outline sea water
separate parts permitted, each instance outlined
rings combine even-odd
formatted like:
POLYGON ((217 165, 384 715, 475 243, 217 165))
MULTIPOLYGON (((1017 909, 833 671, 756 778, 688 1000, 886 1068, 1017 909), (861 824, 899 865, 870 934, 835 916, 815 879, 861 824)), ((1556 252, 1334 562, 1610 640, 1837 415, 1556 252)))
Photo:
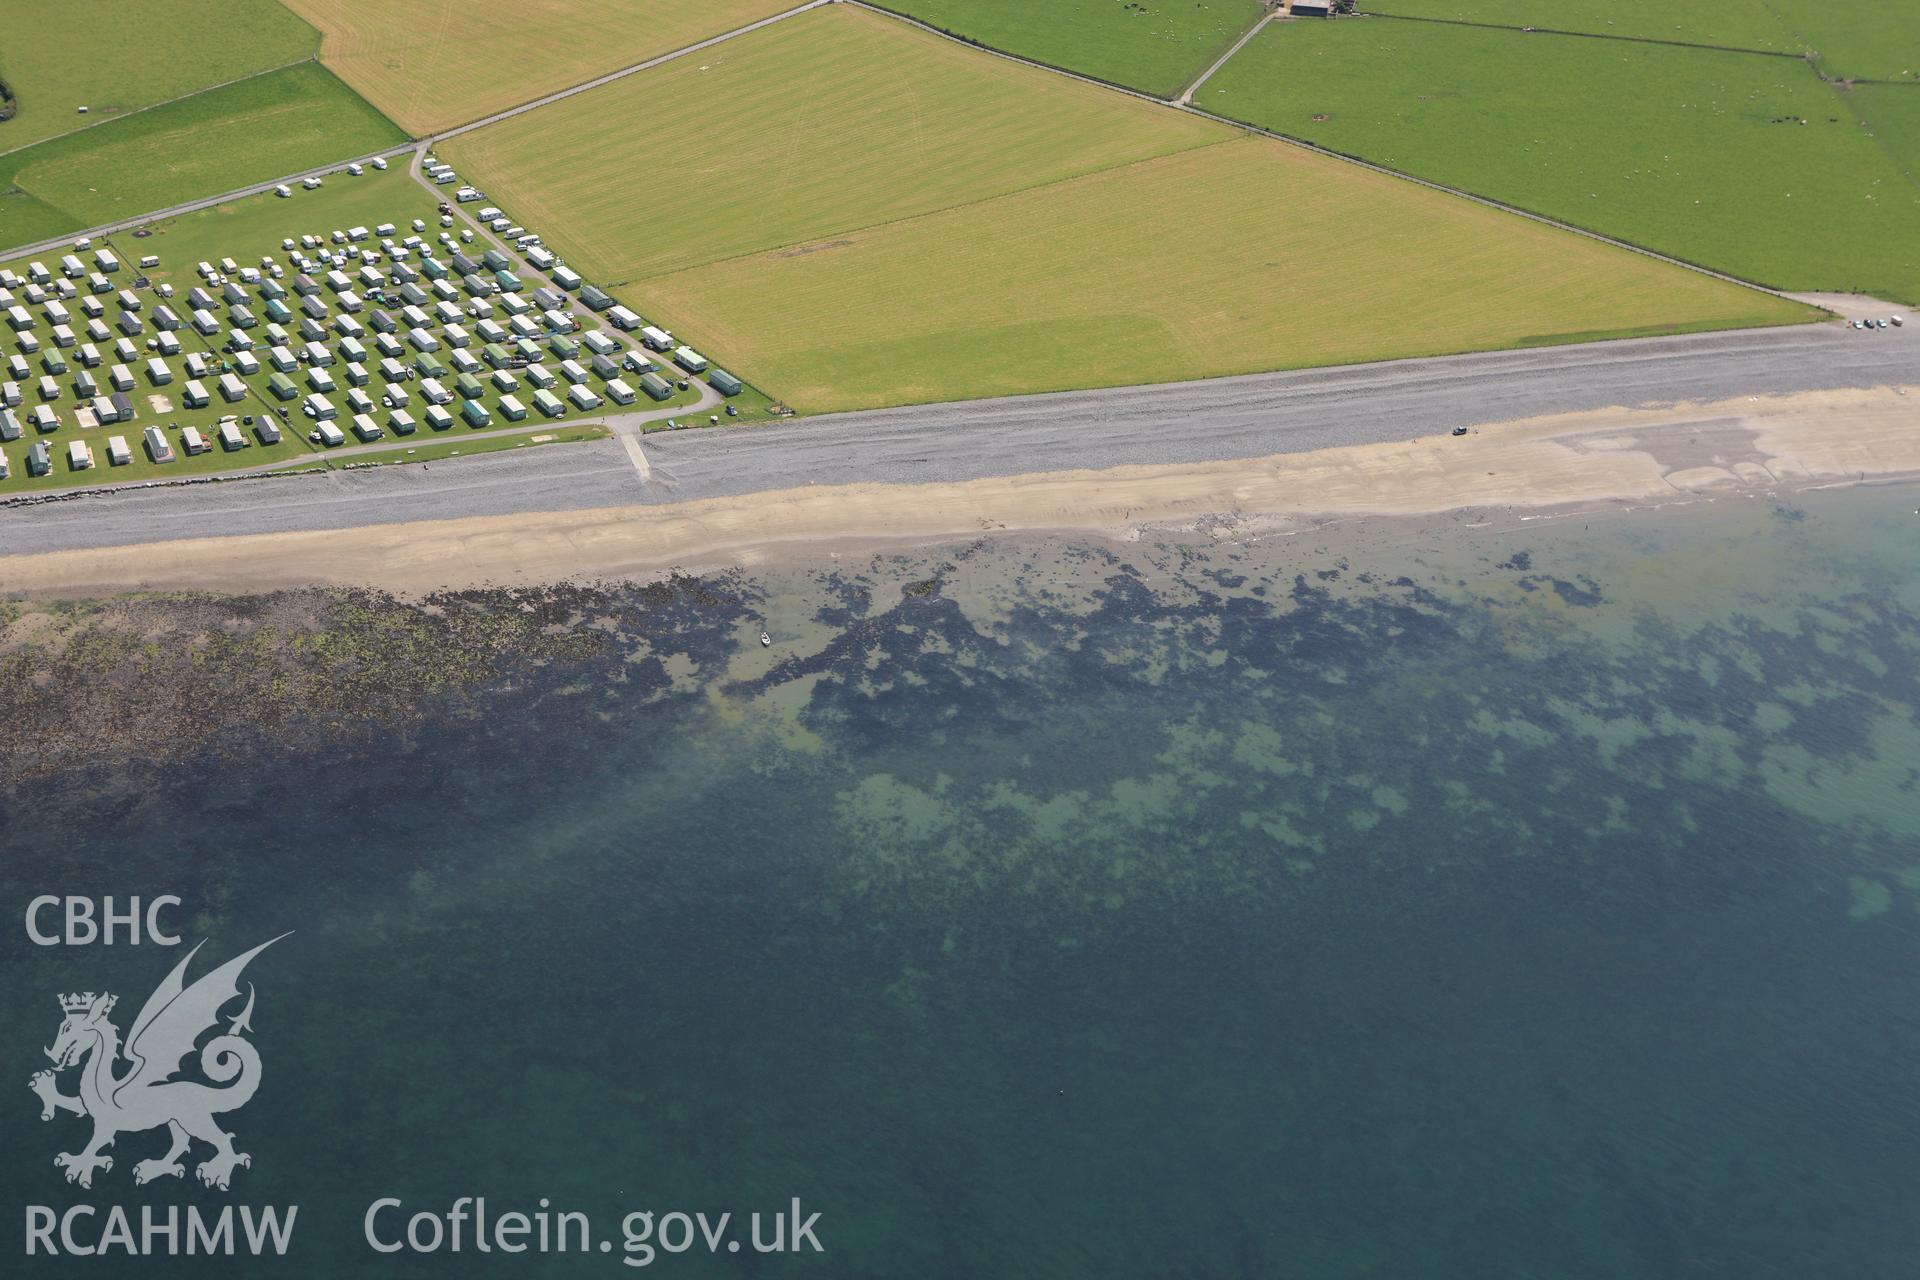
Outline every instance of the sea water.
MULTIPOLYGON (((0 1018, 11 1101, 0 1106, 0 1270, 14 1275, 611 1276, 641 1269, 691 1276, 1448 1278, 1909 1277, 1920 1273, 1920 529, 1913 491, 1874 490, 1543 521, 1364 522, 1258 536, 1226 527, 1147 533, 1131 543, 1019 539, 811 560, 672 583, 322 607, 363 646, 352 659, 312 641, 327 679, 272 716, 146 684, 118 695, 180 719, 128 759, 122 732, 19 765, 0 809, 0 1018), (61 1023, 60 992, 113 990, 119 1031, 196 941, 189 978, 288 930, 245 970, 259 1092, 219 1121, 251 1159, 224 1192, 185 1176, 134 1186, 133 1167, 167 1147, 164 1130, 121 1134, 89 1190, 67 1183, 52 1158, 85 1142, 79 1117, 42 1121, 27 1084, 61 1023), (25 1256, 28 1208, 298 1206, 284 1257, 25 1256), (19 923, 39 895, 179 897, 160 918, 184 945, 36 946, 19 923), (585 1252, 476 1253, 470 1208, 463 1247, 376 1249, 476 1196, 491 1216, 578 1211, 593 1223, 585 1252), (492 609, 532 618, 551 648, 488 651, 428 620, 492 609), (637 1236, 675 1213, 733 1216, 715 1243, 637 1236), (754 1248, 797 1200, 810 1232, 778 1254, 754 1248)), ((80 676, 33 682, 32 662, 11 669, 15 714, 52 742, 80 676)), ((263 604, 142 603, 222 615, 207 634, 246 633, 263 604)))

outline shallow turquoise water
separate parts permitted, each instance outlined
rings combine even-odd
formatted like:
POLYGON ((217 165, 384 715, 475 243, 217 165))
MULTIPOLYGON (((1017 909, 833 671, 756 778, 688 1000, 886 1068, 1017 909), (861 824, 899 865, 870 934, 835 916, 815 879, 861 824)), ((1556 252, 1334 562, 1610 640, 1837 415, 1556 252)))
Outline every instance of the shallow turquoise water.
MULTIPOLYGON (((94 1275, 616 1275, 621 1255, 381 1257, 362 1242, 361 1216, 378 1196, 441 1211, 459 1195, 582 1210, 611 1239, 625 1211, 817 1209, 823 1256, 659 1255, 652 1268, 683 1275, 1401 1277, 1908 1277, 1920 1271, 1920 582, 1914 494, 1889 490, 1505 528, 1371 524, 1240 546, 1166 536, 1126 548, 1019 541, 787 568, 678 591, 585 596, 590 622, 616 637, 598 658, 515 669, 489 688, 448 695, 403 729, 303 733, 164 762, 87 761, 9 792, 0 819, 0 896, 14 919, 34 892, 182 895, 214 961, 293 928, 253 966, 263 1088, 229 1123, 255 1158, 227 1194, 126 1176, 161 1140, 130 1134, 90 1194, 66 1186, 50 1161, 82 1133, 71 1117, 43 1126, 24 1088, 0 1112, 0 1250, 32 1274, 76 1274, 73 1260, 22 1259, 23 1205, 299 1204, 294 1247, 283 1261, 94 1260, 94 1275)), ((23 1083, 59 1023, 54 991, 112 987, 131 1014, 178 953, 33 947, 9 929, 0 1027, 23 1083)))

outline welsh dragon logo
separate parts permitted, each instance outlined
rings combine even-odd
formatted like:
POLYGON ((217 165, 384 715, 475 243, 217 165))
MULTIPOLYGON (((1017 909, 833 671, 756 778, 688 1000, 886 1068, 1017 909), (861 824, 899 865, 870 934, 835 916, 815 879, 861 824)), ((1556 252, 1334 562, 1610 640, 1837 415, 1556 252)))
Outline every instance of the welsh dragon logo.
POLYGON ((135 1184, 186 1173, 182 1160, 196 1140, 214 1148, 211 1156, 195 1168, 197 1178, 207 1186, 227 1190, 237 1167, 250 1166, 251 1156, 233 1148, 233 1135, 223 1130, 214 1117, 240 1109, 253 1097, 260 1080, 260 1057, 244 1034, 250 1032, 255 995, 249 982, 245 1007, 199 1049, 199 1070, 213 1085, 176 1077, 204 1034, 218 1027, 221 1009, 239 996, 238 979, 249 962, 279 937, 242 954, 187 985, 184 974, 203 943, 195 946, 149 997, 134 1021, 124 1045, 110 1016, 118 1000, 111 994, 79 993, 60 996, 64 1018, 53 1046, 44 1050, 55 1066, 32 1075, 29 1086, 43 1103, 43 1122, 61 1111, 93 1119, 92 1139, 79 1152, 57 1154, 53 1160, 69 1181, 90 1189, 95 1171, 111 1171, 114 1162, 104 1152, 120 1134, 167 1127, 171 1148, 160 1158, 140 1160, 132 1169, 135 1184), (78 1093, 71 1096, 59 1092, 57 1073, 79 1067, 78 1093), (123 1057, 130 1066, 118 1075, 115 1068, 123 1057))

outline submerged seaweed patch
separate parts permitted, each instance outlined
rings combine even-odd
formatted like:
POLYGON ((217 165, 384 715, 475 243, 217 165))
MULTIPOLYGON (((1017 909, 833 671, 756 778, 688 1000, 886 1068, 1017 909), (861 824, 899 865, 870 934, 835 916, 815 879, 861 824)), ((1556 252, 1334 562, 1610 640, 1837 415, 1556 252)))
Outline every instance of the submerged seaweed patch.
MULTIPOLYGON (((16 780, 122 757, 162 764, 197 750, 382 752, 381 739, 491 741, 548 731, 569 744, 556 763, 584 784, 638 732, 655 767, 700 761, 700 786, 795 793, 785 819, 810 848, 831 849, 814 892, 968 913, 987 901, 1012 914, 1172 910, 1223 895, 1252 912, 1306 900, 1327 885, 1372 883, 1381 910, 1444 914, 1459 897, 1540 889, 1637 903, 1653 864, 1678 901, 1736 895, 1752 873, 1755 824, 1783 836, 1781 859, 1825 879, 1920 864, 1908 803, 1919 773, 1887 761, 1907 747, 1920 621, 1880 590, 1751 583, 1712 614, 1659 604, 1552 541, 1480 555, 1371 554, 1357 573, 1353 551, 977 542, 941 555, 900 554, 757 581, 741 576, 447 594, 411 602, 366 592, 135 599, 29 609, 8 621, 0 647, 0 712, 24 727, 3 762, 16 780), (770 650, 751 643, 766 608, 804 620, 770 650)), ((1801 538, 1809 526, 1774 523, 1776 537, 1801 538)))
MULTIPOLYGON (((746 614, 751 591, 738 582, 674 579, 639 587, 576 586, 448 592, 410 601, 373 591, 300 590, 250 596, 168 595, 16 607, 0 624, 0 718, 15 731, 0 737, 0 768, 11 781, 41 776, 78 765, 91 768, 145 761, 168 763, 205 746, 232 753, 311 738, 316 744, 422 723, 461 696, 503 697, 559 683, 561 673, 631 655, 636 644, 714 656, 717 636, 746 614)), ((657 693, 672 682, 652 650, 624 668, 622 678, 657 693)))

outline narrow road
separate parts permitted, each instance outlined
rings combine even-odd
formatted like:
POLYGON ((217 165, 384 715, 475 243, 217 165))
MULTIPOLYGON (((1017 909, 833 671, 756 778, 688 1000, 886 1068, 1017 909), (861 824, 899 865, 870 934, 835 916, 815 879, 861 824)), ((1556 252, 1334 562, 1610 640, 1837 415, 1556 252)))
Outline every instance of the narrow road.
POLYGON ((1357 444, 1439 436, 1458 426, 1625 406, 1712 401, 1817 390, 1920 385, 1920 327, 1862 333, 1832 323, 1756 332, 1638 340, 849 414, 749 427, 649 435, 649 473, 639 474, 622 441, 487 453, 448 466, 371 468, 280 480, 113 492, 33 507, 0 508, 0 547, 13 554, 202 537, 679 502, 820 484, 952 482, 1060 470, 1227 461, 1357 444))
POLYGON ((1195 93, 1248 44, 1271 22, 1280 16, 1280 11, 1276 9, 1265 14, 1229 49, 1184 90, 1182 94, 1174 101, 1174 105, 1182 107, 1189 106, 1195 93))

